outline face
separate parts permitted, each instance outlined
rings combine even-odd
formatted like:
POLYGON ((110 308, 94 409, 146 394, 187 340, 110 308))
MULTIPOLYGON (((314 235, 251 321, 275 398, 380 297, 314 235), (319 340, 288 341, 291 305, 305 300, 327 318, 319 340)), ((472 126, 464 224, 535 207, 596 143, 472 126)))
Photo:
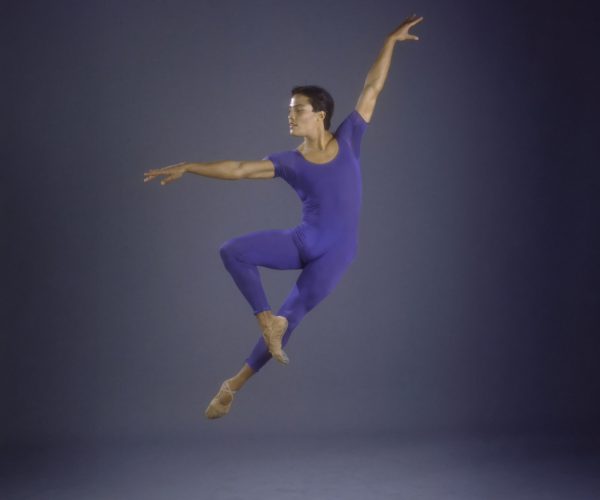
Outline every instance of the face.
POLYGON ((315 112, 308 97, 300 94, 296 94, 291 97, 288 114, 288 119, 290 135, 297 136, 305 136, 323 127, 323 119, 325 114, 323 111, 315 112))

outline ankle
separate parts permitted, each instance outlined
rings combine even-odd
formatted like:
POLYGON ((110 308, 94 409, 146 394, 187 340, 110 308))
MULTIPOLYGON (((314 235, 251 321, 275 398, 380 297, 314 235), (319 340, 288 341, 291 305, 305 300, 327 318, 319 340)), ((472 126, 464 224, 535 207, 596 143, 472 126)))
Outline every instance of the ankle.
POLYGON ((244 383, 238 379, 234 377, 234 378, 227 379, 228 384, 231 390, 236 391, 240 390, 242 387, 244 383))
POLYGON ((258 321, 260 326, 263 328, 267 326, 271 323, 273 316, 273 314, 271 310, 265 310, 267 311, 263 311, 256 314, 256 317, 258 321))

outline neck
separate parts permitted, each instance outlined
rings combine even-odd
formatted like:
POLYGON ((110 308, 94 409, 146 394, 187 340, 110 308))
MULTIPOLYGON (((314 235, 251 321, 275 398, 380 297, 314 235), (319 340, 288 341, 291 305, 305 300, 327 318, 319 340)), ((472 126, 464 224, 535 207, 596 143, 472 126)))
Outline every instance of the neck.
POLYGON ((326 149, 327 145, 331 140, 333 138, 333 134, 327 130, 323 129, 320 129, 313 134, 305 136, 302 147, 304 151, 315 151, 313 150, 323 151, 326 149))

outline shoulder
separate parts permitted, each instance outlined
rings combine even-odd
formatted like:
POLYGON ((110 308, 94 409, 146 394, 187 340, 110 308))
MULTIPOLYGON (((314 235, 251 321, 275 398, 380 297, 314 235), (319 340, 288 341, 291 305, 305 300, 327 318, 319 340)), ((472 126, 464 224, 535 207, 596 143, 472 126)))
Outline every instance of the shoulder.
POLYGON ((346 119, 356 125, 361 126, 365 126, 369 124, 369 123, 360 113, 357 109, 354 109, 347 117, 346 119))
POLYGON ((360 144, 363 136, 368 124, 360 113, 355 109, 348 114, 338 127, 335 134, 337 139, 345 142, 351 147, 354 154, 357 158, 360 156, 360 144))
POLYGON ((293 173, 296 155, 296 150, 283 150, 285 151, 274 152, 264 157, 263 160, 268 160, 272 162, 275 170, 274 177, 281 177, 289 181, 293 173))
POLYGON ((361 139, 362 136, 367 127, 368 123, 355 108, 339 125, 335 133, 336 137, 349 142, 353 142, 361 139))
POLYGON ((365 128, 369 124, 364 118, 355 108, 353 111, 349 113, 339 125, 336 131, 336 136, 339 132, 343 132, 348 129, 365 128))

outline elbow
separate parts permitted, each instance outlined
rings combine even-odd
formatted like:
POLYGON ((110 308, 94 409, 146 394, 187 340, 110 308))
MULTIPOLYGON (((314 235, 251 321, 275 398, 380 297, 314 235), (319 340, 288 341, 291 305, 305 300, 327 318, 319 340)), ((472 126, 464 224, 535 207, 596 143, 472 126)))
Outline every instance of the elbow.
POLYGON ((370 98, 376 99, 383 89, 383 82, 367 82, 364 87, 363 91, 364 95, 370 98))
POLYGON ((237 163, 234 167, 232 173, 230 177, 228 177, 228 180, 239 180, 243 179, 247 177, 247 173, 243 162, 237 162, 237 163))
POLYGON ((370 91, 373 95, 374 98, 377 98, 383 89, 384 85, 384 82, 376 82, 370 85, 370 91))

